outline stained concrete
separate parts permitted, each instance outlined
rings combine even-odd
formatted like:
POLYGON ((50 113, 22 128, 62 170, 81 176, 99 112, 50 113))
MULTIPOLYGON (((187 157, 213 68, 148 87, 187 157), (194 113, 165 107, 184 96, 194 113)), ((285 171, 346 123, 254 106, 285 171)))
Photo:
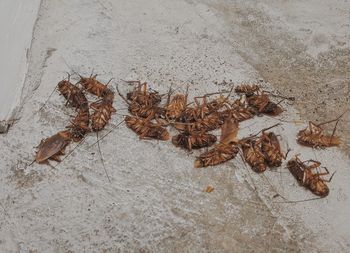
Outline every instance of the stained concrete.
MULTIPOLYGON (((349 25, 342 1, 337 1, 340 10, 333 10, 336 23, 326 24, 318 15, 308 17, 305 13, 310 7, 318 9, 328 8, 328 2, 276 1, 174 1, 168 0, 134 1, 81 1, 55 0, 42 2, 29 55, 30 63, 21 98, 21 119, 13 125, 8 134, 0 136, 2 157, 0 164, 1 203, 0 222, 0 248, 5 252, 278 252, 345 252, 349 251, 350 225, 348 218, 350 203, 350 176, 348 155, 339 149, 314 150, 296 145, 295 138, 297 131, 305 126, 310 114, 298 111, 311 105, 299 106, 309 98, 312 105, 317 97, 310 92, 311 81, 301 85, 310 69, 310 76, 316 77, 316 65, 303 69, 329 49, 325 44, 319 47, 309 43, 305 34, 296 32, 305 25, 318 23, 330 46, 343 52, 332 55, 333 63, 347 57, 349 38, 342 33, 335 34, 337 24, 349 25), (74 111, 64 106, 64 99, 55 93, 47 100, 58 81, 64 78, 67 71, 89 75, 93 69, 101 81, 107 82, 111 77, 115 78, 111 87, 118 83, 122 92, 131 88, 120 80, 138 79, 149 82, 152 87, 166 93, 171 84, 181 92, 190 84, 190 97, 230 87, 229 82, 260 82, 265 89, 296 96, 297 100, 293 105, 283 101, 284 112, 280 118, 259 117, 241 124, 240 137, 255 133, 265 126, 281 123, 275 130, 281 137, 282 149, 293 148, 289 157, 300 152, 304 159, 318 159, 335 175, 330 185, 330 194, 327 198, 303 202, 294 202, 314 198, 311 193, 299 186, 285 167, 259 175, 252 172, 239 157, 223 165, 212 168, 194 169, 193 164, 197 152, 189 154, 176 148, 169 142, 141 140, 122 124, 101 141, 101 150, 111 183, 107 179, 97 147, 95 134, 89 134, 84 143, 76 148, 72 145, 67 149, 73 153, 60 164, 24 166, 32 161, 35 149, 41 139, 51 135, 64 128, 74 111), (214 186, 214 191, 208 194, 203 191, 209 185, 214 186), (332 40, 339 40, 345 43, 337 44, 332 40)), ((102 135, 122 121, 126 106, 117 96, 115 102, 118 112, 102 135)), ((340 136, 346 139, 346 117, 343 118, 340 136)), ((340 104, 333 102, 327 108, 339 111, 340 104)), ((319 33, 317 25, 306 28, 319 33)), ((346 71, 339 66, 339 72, 346 71)))

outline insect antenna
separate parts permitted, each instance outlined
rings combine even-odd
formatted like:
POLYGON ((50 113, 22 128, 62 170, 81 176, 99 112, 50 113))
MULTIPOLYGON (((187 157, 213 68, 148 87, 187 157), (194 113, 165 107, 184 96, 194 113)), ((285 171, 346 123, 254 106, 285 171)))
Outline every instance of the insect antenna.
POLYGON ((108 179, 109 183, 111 183, 111 181, 106 169, 104 162, 102 153, 100 147, 100 145, 98 141, 99 140, 98 136, 98 132, 96 132, 97 143, 100 156, 101 160, 106 176, 108 179))
POLYGON ((57 88, 57 84, 54 89, 44 103, 36 113, 40 112, 45 106, 46 104, 49 100, 56 90, 57 88))
POLYGON ((315 197, 317 198, 313 198, 301 200, 293 200, 279 201, 271 202, 274 203, 296 203, 305 202, 317 200, 323 199, 325 197, 315 197))
POLYGON ((77 75, 81 78, 83 77, 75 71, 74 70, 67 62, 63 56, 60 57, 63 59, 63 60, 65 64, 73 73, 77 75))
POLYGON ((264 91, 262 92, 267 93, 274 97, 283 98, 281 99, 286 100, 295 101, 295 97, 291 96, 292 97, 288 97, 272 93, 272 92, 264 90, 264 91))
POLYGON ((130 103, 120 91, 118 86, 120 85, 116 84, 116 88, 117 92, 122 99, 128 104, 126 105, 130 105, 130 103))

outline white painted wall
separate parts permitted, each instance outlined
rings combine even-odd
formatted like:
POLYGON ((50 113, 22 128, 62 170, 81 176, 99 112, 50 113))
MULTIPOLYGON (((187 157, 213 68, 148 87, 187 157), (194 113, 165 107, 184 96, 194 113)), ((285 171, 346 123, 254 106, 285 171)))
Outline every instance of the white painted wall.
POLYGON ((33 29, 39 8, 40 4, 40 0, 1 0, 0 3, 0 100, 1 104, 0 109, 0 121, 4 120, 8 120, 11 116, 13 110, 16 106, 19 99, 27 68, 27 51, 30 47, 33 29))

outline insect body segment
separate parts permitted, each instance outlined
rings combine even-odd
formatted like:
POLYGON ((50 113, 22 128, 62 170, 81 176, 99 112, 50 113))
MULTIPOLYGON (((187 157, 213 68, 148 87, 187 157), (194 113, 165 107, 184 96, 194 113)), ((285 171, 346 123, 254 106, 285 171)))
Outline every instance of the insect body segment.
POLYGON ((321 175, 322 176, 330 174, 325 167, 325 172, 321 173, 317 170, 320 168, 321 163, 317 161, 309 160, 310 164, 309 166, 306 162, 302 162, 297 156, 289 161, 287 166, 289 170, 299 183, 301 185, 307 188, 316 195, 322 197, 326 197, 329 193, 329 189, 326 183, 331 181, 332 177, 328 180, 322 179, 321 175))
POLYGON ((68 131, 62 131, 46 139, 41 141, 40 145, 38 146, 38 150, 36 154, 35 161, 38 163, 47 163, 49 159, 51 160, 60 161, 60 155, 64 155, 64 151, 67 145, 70 143, 71 139, 71 133, 68 131))

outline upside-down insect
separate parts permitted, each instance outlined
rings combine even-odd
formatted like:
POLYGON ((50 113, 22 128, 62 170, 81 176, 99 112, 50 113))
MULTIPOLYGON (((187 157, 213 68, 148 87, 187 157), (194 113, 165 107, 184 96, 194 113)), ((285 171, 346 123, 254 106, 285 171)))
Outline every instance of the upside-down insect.
POLYGON ((305 162, 301 161, 298 156, 296 156, 288 162, 287 166, 289 170, 299 183, 301 185, 307 188, 316 195, 323 197, 326 197, 329 193, 329 188, 325 182, 330 182, 334 174, 333 174, 329 180, 325 180, 320 176, 329 175, 329 171, 324 166, 325 172, 321 173, 318 170, 321 164, 319 161, 309 160, 305 162), (312 164, 308 165, 305 163, 309 162, 312 164))
POLYGON ((239 99, 235 101, 230 105, 229 104, 225 104, 226 109, 225 110, 220 112, 222 119, 227 119, 225 118, 231 117, 237 121, 240 122, 254 117, 254 115, 252 114, 250 109, 242 102, 239 99))
POLYGON ((283 159, 287 156, 283 154, 280 147, 279 141, 276 135, 272 132, 266 133, 263 129, 261 139, 261 150, 265 157, 265 160, 268 166, 273 167, 277 167, 281 166, 282 162, 283 159))
POLYGON ((153 91, 149 92, 147 88, 147 83, 142 83, 142 85, 140 81, 129 81, 126 83, 136 83, 137 85, 132 92, 127 93, 127 98, 128 100, 136 102, 141 105, 155 105, 160 103, 161 101, 161 96, 157 91, 153 91))
POLYGON ((96 79, 97 75, 92 76, 92 74, 90 77, 86 77, 80 76, 80 79, 78 83, 82 85, 85 90, 86 90, 90 93, 99 97, 103 97, 107 94, 111 94, 111 90, 106 86, 108 86, 108 82, 107 84, 104 84, 100 82, 96 79))
POLYGON ((112 105, 111 103, 104 101, 106 100, 101 100, 103 101, 96 102, 90 105, 91 109, 95 111, 92 115, 91 118, 91 126, 92 130, 96 132, 99 131, 103 130, 106 125, 111 118, 112 113, 116 112, 116 110, 112 105))
POLYGON ((151 139, 165 140, 163 141, 169 140, 170 136, 168 131, 159 124, 152 123, 149 118, 143 119, 145 118, 141 118, 135 117, 127 116, 126 115, 125 120, 127 127, 134 131, 134 132, 140 136, 140 139, 153 138, 151 139))
POLYGON ((38 147, 38 150, 36 154, 35 161, 38 163, 48 163, 48 160, 53 160, 59 162, 61 161, 60 156, 64 155, 64 151, 67 145, 70 143, 71 139, 71 135, 70 131, 61 131, 54 135, 41 141, 41 142, 38 147))
POLYGON ((89 126, 90 117, 89 110, 88 108, 84 109, 79 109, 77 116, 72 120, 71 119, 71 124, 66 127, 70 129, 71 129, 72 140, 76 142, 77 142, 83 139, 86 134, 91 131, 90 127, 89 126))
POLYGON ((255 172, 263 172, 266 170, 265 157, 261 149, 261 139, 259 138, 255 139, 251 138, 247 138, 240 141, 240 143, 242 148, 244 159, 250 166, 255 172))
POLYGON ((299 144, 315 148, 322 148, 327 147, 338 146, 341 142, 339 137, 335 136, 334 135, 336 128, 337 125, 339 121, 340 117, 336 119, 316 125, 316 124, 312 122, 309 122, 309 126, 308 127, 304 129, 299 131, 297 136, 297 140, 299 144), (324 135, 323 132, 324 131, 321 127, 321 125, 329 123, 334 121, 338 121, 337 122, 334 128, 332 135, 324 135))
POLYGON ((204 147, 208 147, 212 145, 216 142, 217 138, 215 135, 210 134, 203 132, 197 132, 185 131, 181 133, 172 137, 172 142, 175 146, 180 147, 186 149, 190 151, 193 149, 199 149, 204 147))
MULTIPOLYGON (((120 91, 117 84, 116 88, 119 95, 125 102, 128 106, 128 109, 131 114, 137 117, 153 119, 160 116, 163 116, 165 112, 165 108, 160 107, 156 104, 153 104, 153 102, 146 102, 141 104, 136 101, 136 96, 134 100, 130 101, 126 98, 124 96, 120 91)), ((143 100, 140 98, 139 96, 139 100, 143 100)))
POLYGON ((258 113, 262 113, 274 116, 276 116, 283 112, 283 109, 277 104, 271 101, 270 100, 268 96, 269 95, 263 94, 261 95, 254 95, 250 97, 247 98, 248 104, 252 107, 257 110, 258 113))
POLYGON ((238 123, 230 118, 226 120, 221 129, 220 143, 214 146, 214 148, 206 152, 201 154, 195 161, 194 166, 197 168, 217 165, 225 162, 232 159, 236 156, 239 151, 239 149, 237 145, 237 141, 236 137, 238 132, 238 123))
POLYGON ((197 131, 202 132, 211 131, 220 128, 220 126, 224 123, 224 119, 221 116, 219 112, 213 112, 203 118, 193 122, 187 123, 178 122, 174 123, 174 127, 179 130, 182 131, 186 129, 189 129, 194 132, 197 131))
POLYGON ((260 87, 257 85, 256 84, 252 85, 243 84, 241 85, 240 85, 235 88, 235 92, 240 94, 242 93, 246 95, 248 97, 254 95, 254 93, 260 90, 260 87))
POLYGON ((187 95, 179 94, 177 94, 173 96, 169 104, 166 106, 165 111, 165 117, 169 120, 174 120, 178 119, 181 115, 186 109, 187 103, 187 95))
POLYGON ((81 89, 80 89, 75 85, 74 85, 68 80, 63 80, 58 83, 58 89, 61 94, 66 98, 68 104, 76 108, 80 108, 85 109, 83 108, 88 108, 88 101, 81 89))

